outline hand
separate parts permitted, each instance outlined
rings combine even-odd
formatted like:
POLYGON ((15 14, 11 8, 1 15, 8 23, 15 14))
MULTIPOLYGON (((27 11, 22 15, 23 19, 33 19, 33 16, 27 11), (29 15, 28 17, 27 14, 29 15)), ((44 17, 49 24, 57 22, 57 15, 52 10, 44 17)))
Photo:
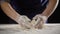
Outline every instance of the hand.
POLYGON ((35 21, 34 24, 35 22, 34 27, 40 29, 43 27, 44 23, 46 23, 47 17, 45 16, 43 16, 39 14, 37 15, 33 18, 32 22, 32 24, 34 20, 35 21))
POLYGON ((21 28, 22 26, 25 30, 25 28, 28 29, 32 26, 30 22, 32 21, 26 16, 22 15, 21 17, 20 15, 18 22, 20 26, 21 24, 21 28))

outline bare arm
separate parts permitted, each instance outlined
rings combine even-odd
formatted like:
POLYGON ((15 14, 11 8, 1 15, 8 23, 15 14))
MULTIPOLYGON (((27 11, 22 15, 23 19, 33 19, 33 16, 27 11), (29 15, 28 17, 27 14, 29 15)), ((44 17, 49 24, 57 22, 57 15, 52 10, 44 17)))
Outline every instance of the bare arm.
POLYGON ((8 2, 1 2, 1 7, 5 14, 11 18, 12 19, 16 21, 17 23, 17 19, 18 20, 20 16, 11 6, 8 2))
POLYGON ((39 14, 39 15, 37 15, 34 17, 34 19, 37 24, 35 25, 35 28, 38 28, 38 29, 43 28, 43 24, 46 23, 47 18, 54 12, 55 9, 56 9, 57 5, 56 3, 57 3, 57 0, 49 0, 49 2, 47 7, 45 10, 41 15, 39 14), (38 22, 37 23, 35 19, 37 19, 38 22), (46 16, 47 16, 47 17, 46 16), (37 18, 38 18, 38 19, 37 18), (40 19, 40 20, 39 20, 40 19))
POLYGON ((43 13, 41 14, 47 16, 48 17, 53 13, 56 8, 58 4, 58 1, 60 0, 49 0, 49 3, 47 7, 43 13))

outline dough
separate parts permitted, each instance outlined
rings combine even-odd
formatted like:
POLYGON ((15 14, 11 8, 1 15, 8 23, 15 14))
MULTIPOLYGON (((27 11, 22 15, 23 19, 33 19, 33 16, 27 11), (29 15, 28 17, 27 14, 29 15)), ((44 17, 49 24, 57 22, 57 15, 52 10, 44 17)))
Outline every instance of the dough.
MULTIPOLYGON (((47 19, 45 16, 38 15, 37 18, 34 19, 31 21, 28 17, 25 16, 20 16, 19 22, 20 21, 20 24, 19 24, 24 31, 25 29, 37 29, 35 28, 36 25, 40 25, 40 28, 42 28, 47 19), (21 22, 22 21, 22 22, 21 22), (22 24, 21 23, 22 23, 22 24)), ((39 28, 37 27, 37 28, 39 28)))

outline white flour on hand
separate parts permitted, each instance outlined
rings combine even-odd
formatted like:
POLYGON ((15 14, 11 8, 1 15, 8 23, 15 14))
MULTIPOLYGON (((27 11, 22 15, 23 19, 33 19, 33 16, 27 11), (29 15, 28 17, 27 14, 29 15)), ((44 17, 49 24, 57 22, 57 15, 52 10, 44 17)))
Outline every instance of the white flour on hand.
POLYGON ((39 15, 38 15, 34 17, 32 21, 27 17, 25 16, 21 16, 19 20, 20 22, 19 26, 20 25, 21 25, 21 29, 37 29, 35 27, 36 25, 40 25, 40 28, 42 28, 47 19, 47 17, 39 15))

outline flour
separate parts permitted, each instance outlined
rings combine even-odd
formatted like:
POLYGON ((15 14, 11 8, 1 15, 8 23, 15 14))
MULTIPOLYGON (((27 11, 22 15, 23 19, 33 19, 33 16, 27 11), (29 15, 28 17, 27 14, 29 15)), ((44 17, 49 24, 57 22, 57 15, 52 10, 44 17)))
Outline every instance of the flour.
POLYGON ((34 17, 32 21, 31 21, 27 16, 24 15, 20 16, 20 17, 18 21, 19 25, 20 25, 21 29, 25 30, 26 29, 36 29, 35 26, 38 28, 38 26, 35 25, 40 25, 39 29, 40 28, 42 28, 47 19, 47 17, 39 15, 37 15, 34 17))

